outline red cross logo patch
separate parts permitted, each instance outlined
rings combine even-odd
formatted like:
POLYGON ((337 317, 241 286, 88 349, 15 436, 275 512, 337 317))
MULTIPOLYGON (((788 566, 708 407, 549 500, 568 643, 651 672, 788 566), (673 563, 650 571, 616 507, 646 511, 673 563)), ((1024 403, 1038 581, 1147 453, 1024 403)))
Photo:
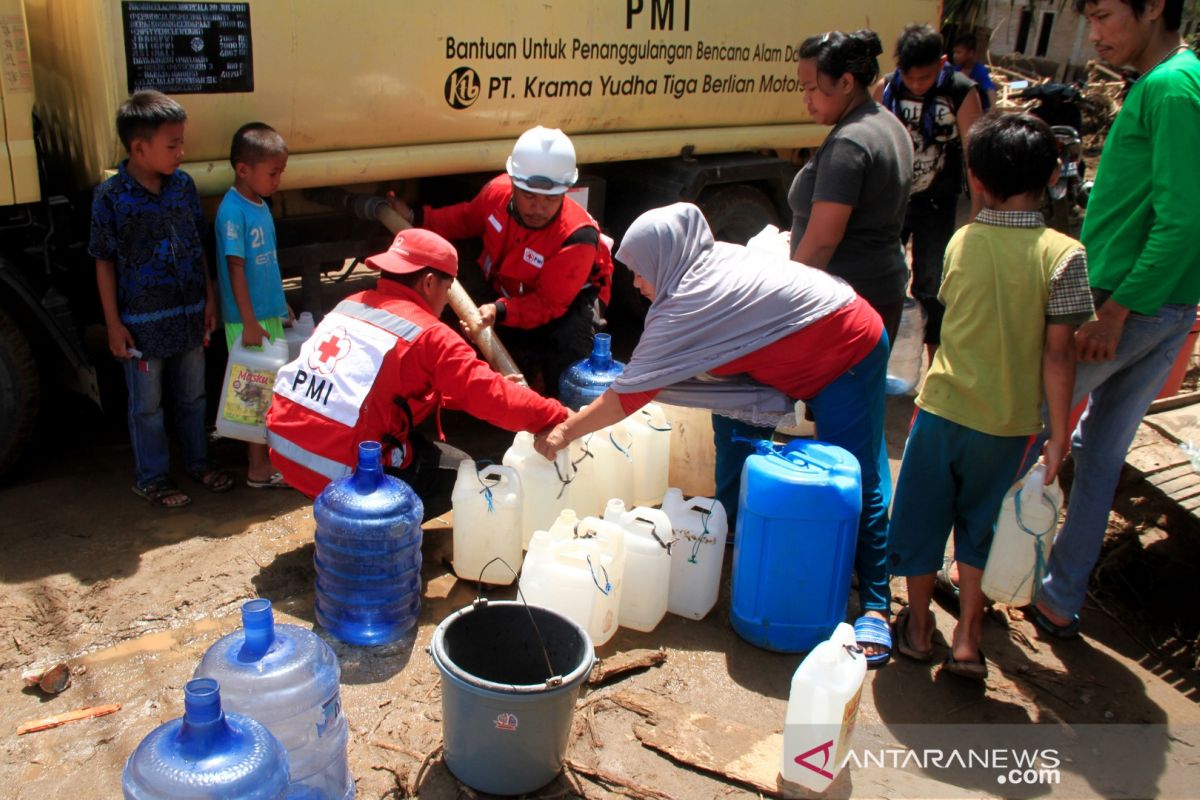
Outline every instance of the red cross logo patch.
POLYGON ((325 375, 331 375, 336 368, 337 362, 346 356, 352 350, 352 341, 344 327, 339 326, 329 332, 315 343, 308 359, 308 365, 314 372, 325 375))

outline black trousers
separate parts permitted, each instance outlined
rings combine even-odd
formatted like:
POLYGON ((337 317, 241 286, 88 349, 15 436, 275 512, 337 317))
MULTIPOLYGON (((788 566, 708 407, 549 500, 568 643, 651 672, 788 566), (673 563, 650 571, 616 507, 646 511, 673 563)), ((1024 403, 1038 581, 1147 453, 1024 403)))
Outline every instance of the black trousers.
POLYGON ((955 230, 957 198, 953 196, 941 198, 918 195, 910 199, 902 234, 902 243, 912 237, 912 296, 923 305, 927 314, 925 340, 927 344, 940 344, 940 331, 945 308, 937 298, 941 283, 945 249, 955 230))
POLYGON ((413 459, 404 469, 385 468, 385 472, 406 482, 421 499, 424 509, 423 519, 428 520, 446 513, 452 509, 451 498, 460 461, 471 457, 465 452, 441 442, 434 442, 414 430, 408 438, 408 444, 413 452, 413 459))
POLYGON ((581 291, 562 316, 542 326, 531 329, 520 329, 499 325, 497 331, 501 340, 509 350, 530 386, 539 373, 542 377, 545 396, 557 397, 559 379, 564 370, 575 362, 591 355, 593 336, 604 327, 603 308, 598 299, 598 289, 590 286, 581 291))

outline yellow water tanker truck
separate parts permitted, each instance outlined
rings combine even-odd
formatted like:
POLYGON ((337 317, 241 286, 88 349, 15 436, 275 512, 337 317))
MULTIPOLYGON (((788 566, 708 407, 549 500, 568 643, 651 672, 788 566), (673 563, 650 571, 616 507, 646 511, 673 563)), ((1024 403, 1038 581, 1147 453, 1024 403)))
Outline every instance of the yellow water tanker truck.
POLYGON ((156 88, 174 97, 189 113, 183 167, 195 180, 210 212, 233 178, 227 155, 232 132, 249 120, 267 121, 286 138, 291 154, 281 191, 273 200, 283 269, 306 277, 303 305, 319 313, 315 279, 327 266, 369 253, 388 239, 381 225, 355 216, 353 199, 395 190, 410 200, 448 202, 465 198, 502 168, 518 134, 536 123, 570 133, 581 165, 580 198, 614 237, 645 208, 685 199, 701 204, 720 238, 742 240, 769 222, 787 220, 786 190, 803 150, 819 143, 826 131, 808 120, 796 75, 799 42, 815 33, 871 27, 889 44, 909 22, 937 22, 941 4, 935 0, 868 0, 818 3, 799 0, 442 0, 436 3, 403 3, 392 0, 249 0, 245 2, 176 2, 172 0, 0 0, 0 78, 4 131, 0 154, 0 472, 11 466, 34 426, 40 387, 65 385, 100 402, 95 362, 85 346, 87 328, 101 319, 86 244, 91 192, 125 156, 113 126, 117 107, 135 89, 156 88))

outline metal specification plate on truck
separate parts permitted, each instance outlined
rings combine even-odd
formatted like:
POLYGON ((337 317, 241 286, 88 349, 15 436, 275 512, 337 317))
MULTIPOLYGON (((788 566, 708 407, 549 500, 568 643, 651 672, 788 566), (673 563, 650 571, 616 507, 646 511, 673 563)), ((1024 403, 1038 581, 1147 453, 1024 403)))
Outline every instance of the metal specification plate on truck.
POLYGON ((252 92, 254 85, 249 3, 157 2, 123 2, 122 7, 128 87, 130 93, 143 89, 155 89, 170 94, 196 94, 252 92))

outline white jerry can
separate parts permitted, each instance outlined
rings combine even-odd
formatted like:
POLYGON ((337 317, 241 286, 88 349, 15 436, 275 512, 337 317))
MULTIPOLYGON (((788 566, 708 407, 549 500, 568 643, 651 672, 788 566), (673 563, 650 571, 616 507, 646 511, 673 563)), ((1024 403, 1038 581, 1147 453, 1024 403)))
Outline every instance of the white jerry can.
POLYGON ((818 644, 806 657, 797 669, 792 679, 784 731, 781 773, 784 780, 817 792, 825 791, 838 774, 845 760, 858 711, 867 665, 865 656, 857 645, 853 629, 848 623, 838 624, 830 638, 818 644))

